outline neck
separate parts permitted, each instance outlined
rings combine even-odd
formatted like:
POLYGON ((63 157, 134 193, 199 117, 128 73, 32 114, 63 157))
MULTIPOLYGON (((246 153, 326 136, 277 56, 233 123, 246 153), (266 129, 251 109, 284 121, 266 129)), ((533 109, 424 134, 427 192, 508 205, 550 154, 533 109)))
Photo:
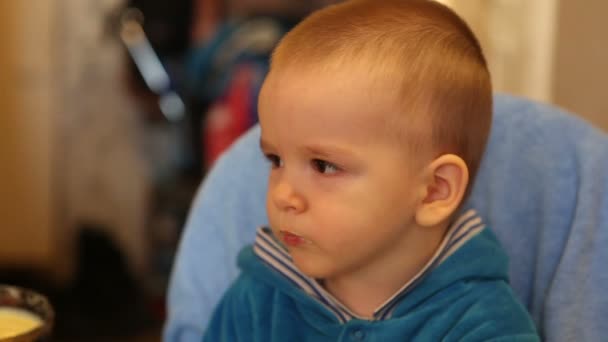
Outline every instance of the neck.
POLYGON ((440 227, 413 228, 409 233, 397 240, 390 246, 380 253, 376 254, 365 266, 355 269, 324 279, 323 284, 325 288, 329 292, 354 313, 359 316, 371 319, 375 310, 389 299, 399 290, 419 273, 432 258, 444 237, 447 224, 440 227))

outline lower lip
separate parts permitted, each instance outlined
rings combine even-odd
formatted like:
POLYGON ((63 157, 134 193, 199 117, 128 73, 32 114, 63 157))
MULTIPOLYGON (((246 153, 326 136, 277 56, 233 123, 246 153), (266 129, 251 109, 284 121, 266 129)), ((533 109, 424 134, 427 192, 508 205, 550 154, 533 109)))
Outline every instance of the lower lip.
POLYGON ((301 237, 288 232, 283 232, 282 237, 285 244, 293 247, 301 245, 304 241, 305 240, 301 237))

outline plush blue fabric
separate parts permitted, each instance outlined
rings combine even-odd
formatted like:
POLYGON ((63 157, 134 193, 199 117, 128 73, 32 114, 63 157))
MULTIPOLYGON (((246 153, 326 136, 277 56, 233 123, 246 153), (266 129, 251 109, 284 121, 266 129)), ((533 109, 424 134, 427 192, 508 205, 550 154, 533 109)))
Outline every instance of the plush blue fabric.
MULTIPOLYGON (((555 108, 519 98, 496 94, 493 128, 488 148, 469 202, 491 226, 509 255, 511 284, 516 294, 528 308, 545 341, 599 341, 608 336, 608 325, 603 323, 608 314, 608 273, 601 270, 608 259, 608 137, 584 122, 555 108)), ((235 260, 240 249, 253 241, 256 228, 267 223, 264 200, 268 167, 258 148, 259 128, 255 127, 243 137, 218 162, 205 180, 195 201, 181 241, 173 271, 168 302, 169 315, 164 332, 164 341, 199 341, 222 294, 238 274, 235 260)))
POLYGON ((534 325, 526 310, 516 299, 508 283, 507 257, 490 230, 486 228, 466 243, 428 274, 401 299, 390 319, 374 321, 353 319, 343 324, 335 314, 295 285, 289 278, 270 267, 257 256, 251 247, 245 248, 239 255, 239 267, 243 271, 221 301, 210 322, 203 341, 216 342, 274 342, 292 341, 331 342, 357 340, 363 337, 367 341, 482 341, 501 339, 508 341, 539 341, 534 325))

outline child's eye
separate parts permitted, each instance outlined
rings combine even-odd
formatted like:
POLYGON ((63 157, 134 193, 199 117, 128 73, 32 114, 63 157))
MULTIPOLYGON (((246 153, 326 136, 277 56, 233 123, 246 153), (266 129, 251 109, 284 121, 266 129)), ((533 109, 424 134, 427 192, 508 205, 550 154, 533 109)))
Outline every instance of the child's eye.
POLYGON ((326 161, 318 159, 312 159, 312 164, 315 170, 323 174, 333 174, 339 171, 339 168, 335 165, 326 161))
POLYGON ((282 166, 283 164, 283 163, 280 157, 274 154, 266 154, 265 156, 268 161, 272 164, 272 168, 277 168, 282 166))

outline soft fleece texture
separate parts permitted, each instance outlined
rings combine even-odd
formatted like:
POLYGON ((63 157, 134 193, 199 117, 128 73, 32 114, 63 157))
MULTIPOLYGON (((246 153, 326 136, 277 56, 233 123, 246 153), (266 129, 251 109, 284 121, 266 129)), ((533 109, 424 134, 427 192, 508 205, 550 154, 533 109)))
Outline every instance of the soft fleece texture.
POLYGON ((380 320, 364 320, 355 318, 344 323, 318 300, 307 294, 289 278, 264 262, 254 251, 253 247, 247 247, 239 253, 238 264, 242 272, 221 301, 208 326, 203 341, 214 342, 275 342, 292 341, 329 342, 361 340, 382 342, 387 341, 452 341, 471 342, 495 340, 526 342, 539 342, 534 325, 525 309, 515 297, 507 282, 507 257, 490 230, 486 228, 472 238, 410 288, 398 303, 390 317, 380 320))

